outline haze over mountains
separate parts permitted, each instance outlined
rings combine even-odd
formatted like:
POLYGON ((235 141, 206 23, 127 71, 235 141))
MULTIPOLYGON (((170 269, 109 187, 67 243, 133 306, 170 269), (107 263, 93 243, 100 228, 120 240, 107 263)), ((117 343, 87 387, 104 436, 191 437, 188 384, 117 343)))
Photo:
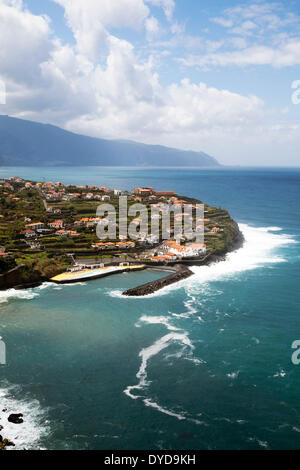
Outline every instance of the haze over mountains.
POLYGON ((220 166, 216 159, 202 152, 185 151, 156 145, 149 145, 128 141, 108 140, 90 137, 73 133, 54 126, 0 115, 0 166, 118 166, 144 166, 155 167, 160 166, 183 167, 216 167, 220 166))

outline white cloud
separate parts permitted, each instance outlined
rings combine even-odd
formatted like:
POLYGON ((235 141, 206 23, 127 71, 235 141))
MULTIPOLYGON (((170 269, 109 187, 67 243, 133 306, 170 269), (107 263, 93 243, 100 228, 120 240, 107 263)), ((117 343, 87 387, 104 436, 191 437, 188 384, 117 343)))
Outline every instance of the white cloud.
POLYGON ((147 35, 148 40, 152 40, 159 35, 160 31, 159 23, 157 19, 153 16, 152 16, 148 18, 147 17, 145 24, 147 35))
POLYGON ((50 34, 49 19, 45 16, 35 16, 23 8, 21 1, 16 1, 2 0, 0 7, 0 63, 1 73, 6 77, 13 76, 20 81, 24 81, 33 80, 36 74, 40 63, 48 58, 52 45, 50 34))
POLYGON ((157 6, 163 8, 164 11, 166 16, 169 21, 172 21, 173 15, 175 8, 175 1, 173 0, 145 0, 149 3, 155 6, 157 6))
POLYGON ((104 52, 108 35, 106 27, 128 27, 136 29, 141 28, 149 14, 149 9, 145 4, 143 0, 103 0, 99 1, 91 0, 53 0, 65 9, 65 15, 69 26, 72 30, 76 39, 79 52, 87 56, 94 61, 98 60, 104 52))
POLYGON ((216 17, 211 19, 214 23, 218 24, 226 28, 231 28, 233 25, 233 21, 231 19, 227 19, 222 17, 216 17))
POLYGON ((251 30, 259 28, 261 34, 265 34, 269 32, 273 32, 291 25, 297 26, 299 22, 299 16, 291 12, 288 12, 286 7, 283 3, 277 2, 260 2, 258 3, 248 3, 237 6, 233 8, 228 8, 224 10, 222 16, 217 17, 210 19, 215 23, 227 28, 227 32, 235 34, 251 34, 251 30))
MULTIPOLYGON (((120 9, 110 7, 111 3, 103 0, 103 10, 94 5, 99 2, 55 0, 65 6, 65 15, 77 41, 76 46, 61 43, 58 38, 54 38, 48 18, 32 14, 18 1, 3 0, 0 4, 0 39, 2 47, 0 51, 0 76, 5 77, 7 88, 7 103, 3 108, 4 113, 59 125, 70 130, 99 137, 137 140, 142 142, 162 144, 182 148, 207 151, 234 164, 240 157, 241 141, 252 153, 259 139, 265 140, 265 148, 278 141, 291 143, 299 141, 299 127, 290 127, 283 123, 278 127, 264 123, 268 114, 263 101, 256 96, 247 96, 227 90, 221 90, 203 83, 193 83, 188 78, 175 83, 163 85, 155 68, 155 62, 150 54, 140 57, 131 43, 112 35, 110 28, 126 24, 130 27, 144 27, 147 34, 159 34, 159 23, 142 0, 119 0, 120 9), (133 6, 136 8, 134 21, 131 16, 133 6)), ((223 46, 223 41, 207 41, 196 38, 198 46, 203 44, 213 52, 200 57, 189 59, 196 64, 202 60, 202 65, 221 65, 257 63, 268 63, 279 66, 291 64, 299 60, 299 42, 287 40, 282 37, 277 48, 249 47, 228 54, 215 52, 223 46)), ((168 17, 171 18, 173 2, 154 1, 155 5, 166 8, 169 4, 168 17)), ((184 31, 179 26, 175 30, 175 42, 179 40, 184 31)), ((246 44, 243 39, 238 38, 240 47, 246 44)), ((161 54, 168 55, 171 51, 165 50, 161 54)))
POLYGON ((186 59, 179 59, 184 65, 192 67, 197 66, 203 67, 218 66, 237 66, 242 67, 252 65, 269 65, 277 68, 293 66, 300 64, 300 38, 298 39, 292 39, 276 48, 259 45, 246 48, 238 51, 217 53, 200 56, 191 56, 186 59))

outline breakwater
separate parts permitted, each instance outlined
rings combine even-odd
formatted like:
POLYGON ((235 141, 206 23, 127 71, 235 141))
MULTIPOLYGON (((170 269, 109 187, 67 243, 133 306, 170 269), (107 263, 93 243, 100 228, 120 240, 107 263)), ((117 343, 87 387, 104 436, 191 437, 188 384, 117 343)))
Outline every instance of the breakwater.
POLYGON ((129 290, 123 293, 124 296, 145 296, 153 293, 163 288, 180 281, 188 278, 192 276, 193 272, 186 266, 181 265, 177 265, 174 267, 168 267, 167 270, 173 272, 167 276, 161 279, 153 281, 148 283, 129 290))

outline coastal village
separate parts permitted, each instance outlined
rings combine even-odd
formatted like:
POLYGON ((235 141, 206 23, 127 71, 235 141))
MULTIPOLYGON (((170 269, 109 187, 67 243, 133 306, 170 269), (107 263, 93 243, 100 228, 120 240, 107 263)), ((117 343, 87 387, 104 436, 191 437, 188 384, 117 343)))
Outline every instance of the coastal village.
MULTIPOLYGON (((6 179, 0 179, 0 289, 36 287, 46 281, 63 284, 102 278, 114 274, 138 271, 148 268, 169 272, 167 276, 125 291, 123 295, 131 297, 148 295, 171 284, 184 280, 194 275, 189 266, 206 264, 223 258, 228 251, 236 248, 243 238, 236 223, 224 209, 204 205, 203 221, 197 226, 196 207, 201 201, 176 194, 172 191, 138 187, 129 192, 105 187, 77 185, 65 185, 60 182, 34 182, 13 176, 6 179), (126 217, 126 223, 134 225, 139 236, 134 241, 121 234, 120 227, 122 220, 116 215, 116 239, 108 241, 106 236, 103 240, 98 238, 97 227, 107 227, 107 216, 100 217, 96 215, 100 204, 109 203, 118 214, 120 196, 127 196, 128 214, 130 207, 138 203, 147 208, 148 220, 148 231, 140 217, 126 217), (178 223, 183 227, 185 211, 174 211, 169 224, 167 241, 163 235, 163 226, 162 217, 165 211, 169 214, 170 209, 177 207, 182 209, 186 204, 192 207, 191 233, 177 231, 178 223), (153 235, 150 228, 154 218, 158 224, 158 235, 153 235), (195 243, 194 239, 197 231, 201 231, 203 243, 195 243)), ((10 447, 15 447, 14 443, 0 435, 0 451, 10 447)), ((23 414, 8 415, 8 421, 17 424, 23 423, 23 414)))
MULTIPOLYGON (((150 223, 148 232, 140 232, 138 240, 134 241, 117 235, 116 240, 98 240, 96 226, 107 225, 107 217, 96 217, 97 209, 100 204, 109 203, 118 209, 120 196, 127 196, 128 206, 138 203, 144 204, 149 212, 149 222, 151 222, 151 209, 177 206, 182 207, 186 204, 193 205, 193 210, 200 201, 179 195, 172 191, 158 190, 151 188, 135 188, 130 192, 105 187, 64 184, 60 182, 34 182, 13 176, 0 181, 0 275, 22 265, 29 271, 39 272, 42 279, 50 279, 66 270, 81 267, 89 268, 96 265, 101 267, 121 265, 165 265, 203 259, 212 254, 221 254, 230 240, 230 228, 232 221, 227 211, 205 205, 204 224, 205 243, 196 243, 183 236, 179 240, 174 238, 174 228, 177 223, 182 224, 182 216, 173 218, 170 227, 170 240, 163 241, 160 236, 151 236, 150 223)), ((128 217, 128 223, 134 223, 138 227, 142 221, 138 218, 128 217)), ((203 230, 203 225, 194 227, 192 231, 203 230)), ((38 276, 28 275, 28 279, 35 280, 38 276)), ((117 230, 120 222, 117 217, 117 230)))

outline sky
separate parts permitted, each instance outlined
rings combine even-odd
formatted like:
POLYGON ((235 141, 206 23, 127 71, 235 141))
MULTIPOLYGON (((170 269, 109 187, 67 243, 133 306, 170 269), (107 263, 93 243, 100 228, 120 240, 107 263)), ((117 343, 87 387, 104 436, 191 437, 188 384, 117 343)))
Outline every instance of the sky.
POLYGON ((56 125, 74 132, 100 138, 133 140, 151 144, 159 144, 188 150, 203 151, 213 156, 223 165, 264 166, 300 166, 300 0, 269 1, 208 0, 0 0, 0 114, 56 125), (1 99, 5 88, 5 99, 1 99))

